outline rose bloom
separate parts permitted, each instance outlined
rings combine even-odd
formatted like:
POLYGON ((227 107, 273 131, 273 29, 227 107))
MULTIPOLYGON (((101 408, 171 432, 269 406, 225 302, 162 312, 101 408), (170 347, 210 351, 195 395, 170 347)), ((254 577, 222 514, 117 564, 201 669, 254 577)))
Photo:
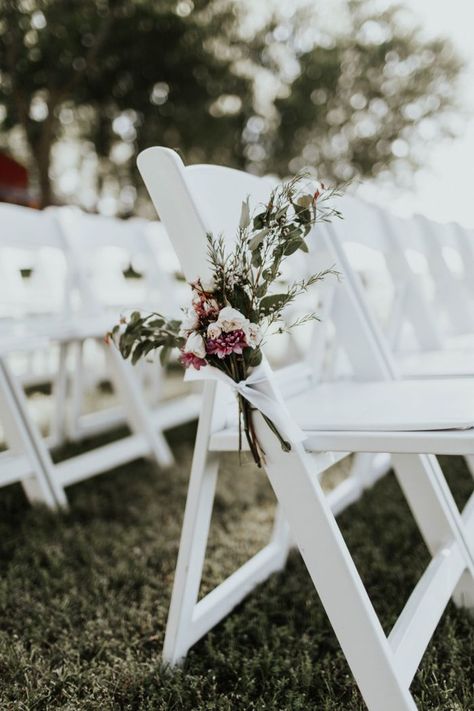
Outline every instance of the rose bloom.
POLYGON ((179 333, 179 335, 183 336, 187 336, 190 332, 195 330, 199 325, 199 318, 197 314, 193 310, 188 308, 184 310, 184 313, 179 333))
POLYGON ((182 351, 180 357, 180 361, 185 368, 189 367, 193 367, 197 370, 207 365, 207 361, 204 359, 198 357, 192 353, 186 353, 182 351))
POLYGON ((248 328, 245 332, 247 341, 249 346, 253 348, 257 347, 261 340, 261 333, 260 329, 258 325, 250 322, 248 328))
POLYGON ((206 354, 206 346, 203 337, 199 333, 193 332, 188 336, 185 346, 183 350, 186 354, 190 353, 200 358, 204 358, 206 354))
POLYGON ((219 313, 217 322, 225 333, 237 330, 244 330, 248 327, 249 321, 240 311, 229 306, 221 309, 219 313))
POLYGON ((209 325, 207 331, 207 337, 210 339, 214 339, 218 338, 221 334, 222 333, 222 329, 218 322, 214 322, 209 325))

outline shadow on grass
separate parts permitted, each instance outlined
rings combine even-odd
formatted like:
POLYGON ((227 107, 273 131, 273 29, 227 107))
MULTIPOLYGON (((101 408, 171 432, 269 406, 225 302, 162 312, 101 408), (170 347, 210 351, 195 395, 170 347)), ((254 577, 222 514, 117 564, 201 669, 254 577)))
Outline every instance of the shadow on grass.
MULTIPOLYGON (((182 519, 192 450, 192 429, 182 428, 170 434, 178 462, 173 468, 161 472, 144 459, 68 489, 71 511, 57 515, 28 506, 19 486, 0 491, 0 557, 2 568, 0 587, 0 709, 33 709, 104 710, 108 709, 211 710, 315 709, 319 711, 357 711, 365 708, 298 553, 291 554, 287 568, 257 589, 228 618, 192 649, 182 670, 172 671, 160 669, 161 651, 182 519)), ((429 559, 393 475, 389 475, 339 518, 339 523, 387 632, 429 559)), ((275 503, 264 477, 251 466, 239 467, 236 457, 227 457, 220 479, 202 590, 213 587, 266 541, 275 503)), ((415 677, 413 688, 420 710, 469 711, 474 708, 471 653, 474 646, 474 624, 469 614, 450 605, 415 677)), ((456 499, 465 502, 471 485, 461 459, 444 460, 456 499)))

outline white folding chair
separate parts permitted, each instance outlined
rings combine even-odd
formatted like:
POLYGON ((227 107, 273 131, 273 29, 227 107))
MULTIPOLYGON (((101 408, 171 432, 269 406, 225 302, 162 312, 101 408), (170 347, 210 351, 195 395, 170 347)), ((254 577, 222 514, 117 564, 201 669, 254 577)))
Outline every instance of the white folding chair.
MULTIPOLYGON (((81 273, 58 225, 55 211, 37 211, 15 207, 7 214, 11 221, 10 238, 16 247, 28 250, 33 254, 46 248, 61 253, 64 258, 64 271, 62 275, 64 298, 56 312, 42 312, 28 319, 22 309, 14 311, 15 301, 11 306, 13 315, 20 318, 4 318, 0 326, 0 359, 11 397, 4 399, 4 407, 16 405, 7 418, 14 420, 20 418, 29 434, 41 465, 37 472, 38 479, 44 474, 59 506, 67 504, 64 487, 144 456, 151 457, 161 466, 169 465, 173 461, 172 454, 162 432, 161 421, 153 415, 144 398, 137 375, 132 366, 124 361, 114 347, 103 344, 109 363, 109 376, 122 402, 126 404, 126 418, 131 434, 104 445, 94 447, 88 451, 54 463, 32 416, 22 389, 22 381, 12 366, 18 353, 50 352, 57 347, 63 359, 60 363, 61 401, 64 405, 62 421, 66 420, 67 390, 66 356, 68 348, 91 337, 102 343, 105 333, 111 325, 110 315, 106 317, 99 308, 94 311, 81 300, 81 273)), ((51 291, 55 288, 61 277, 59 273, 52 276, 51 291)), ((0 303, 11 296, 0 287, 0 303)), ((2 220, 10 206, 2 206, 2 220)), ((2 235, 0 252, 7 241, 2 235)), ((16 437, 16 448, 24 440, 16 437)))
MULTIPOLYGON (((199 424, 164 650, 164 661, 174 665, 186 655, 188 648, 224 617, 257 584, 284 565, 290 534, 295 540, 370 711, 402 711, 416 708, 408 687, 447 602, 454 595, 459 604, 474 605, 473 569, 474 498, 460 515, 433 453, 461 454, 474 452, 474 385, 471 380, 397 381, 388 354, 380 349, 372 330, 347 280, 333 290, 331 314, 358 381, 319 383, 317 372, 304 380, 301 392, 288 398, 287 407, 308 435, 304 445, 292 442, 292 451, 285 454, 259 414, 255 413, 256 431, 265 452, 265 469, 281 508, 270 544, 201 600, 197 601, 219 462, 219 453, 237 450, 238 429, 226 427, 220 409, 220 389, 207 381, 199 424), (330 503, 319 486, 318 475, 349 452, 392 452, 396 473, 432 558, 388 638, 384 633, 335 520, 330 503)), ((212 166, 184 167, 177 154, 165 148, 151 148, 139 155, 138 165, 154 203, 168 231, 188 280, 208 275, 205 232, 222 232, 231 246, 242 200, 249 193, 254 201, 263 198, 260 179, 234 170, 212 166)), ((271 370, 263 387, 270 397, 279 398, 271 370)), ((320 236, 332 263, 335 255, 323 229, 320 236)))
MULTIPOLYGON (((108 317, 112 326, 121 313, 136 309, 144 311, 162 311, 179 316, 180 311, 175 299, 176 284, 169 274, 161 268, 144 220, 121 220, 67 210, 56 211, 61 224, 68 251, 68 257, 73 264, 82 317, 88 313, 93 320, 99 312, 104 320, 108 317), (131 266, 137 278, 126 279, 123 272, 131 266)), ((165 430, 197 418, 201 398, 194 392, 164 399, 165 372, 158 362, 143 363, 132 369, 128 363, 125 369, 118 353, 96 342, 76 343, 74 377, 72 381, 72 407, 68 433, 71 439, 78 439, 109 429, 125 422, 128 398, 117 406, 104 408, 86 414, 82 412, 83 395, 87 386, 86 377, 91 368, 91 360, 96 363, 95 378, 108 379, 106 374, 111 367, 112 374, 119 368, 121 381, 125 376, 131 388, 142 387, 143 396, 147 396, 149 415, 161 440, 160 462, 167 466, 173 459, 163 435, 165 430), (102 368, 96 368, 102 357, 107 359, 102 368), (84 355, 84 350, 88 345, 92 351, 84 355)))
POLYGON ((454 225, 443 225, 418 216, 407 219, 398 218, 385 211, 376 210, 381 221, 379 233, 384 233, 404 260, 409 279, 417 282, 416 288, 406 291, 399 326, 411 316, 415 335, 414 348, 404 349, 402 328, 398 329, 397 337, 392 340, 392 347, 399 358, 402 372, 409 377, 459 376, 474 375, 474 297, 465 282, 464 272, 469 273, 473 267, 463 261, 466 256, 459 250, 454 225), (463 268, 462 274, 455 274, 446 261, 446 253, 457 259, 459 266, 463 268), (413 270, 416 261, 419 266, 418 274, 413 270))
POLYGON ((350 230, 334 228, 341 235, 340 242, 346 253, 351 274, 362 285, 373 313, 384 332, 387 343, 404 377, 430 377, 465 376, 474 374, 473 351, 466 341, 462 343, 460 333, 469 333, 469 312, 463 286, 458 278, 451 274, 444 277, 445 285, 449 281, 450 287, 441 288, 439 274, 448 269, 441 254, 440 244, 444 227, 429 223, 428 229, 421 220, 398 218, 377 206, 346 196, 343 205, 350 230), (450 295, 443 308, 440 295, 444 290, 450 295), (450 338, 449 327, 457 333, 456 338, 450 338), (457 313, 456 325, 452 327, 453 313, 457 313))
MULTIPOLYGON (((439 312, 430 301, 429 292, 434 290, 434 278, 428 268, 431 254, 440 247, 435 230, 422 232, 417 221, 401 219, 363 201, 345 196, 341 205, 346 218, 344 223, 334 223, 328 227, 332 244, 339 264, 343 265, 345 276, 350 281, 361 308, 367 310, 367 318, 376 332, 379 348, 389 351, 394 361, 391 366, 404 377, 432 378, 465 377, 474 375, 474 351, 467 348, 449 348, 440 323, 439 312), (362 263, 367 268, 367 263, 373 263, 382 276, 378 284, 370 288, 370 276, 360 268, 362 263), (382 287, 387 287, 388 277, 392 279, 392 304, 390 309, 382 287), (405 325, 411 328, 408 351, 403 349, 405 325), (378 307, 380 303, 390 326, 384 329, 378 307), (413 265, 420 266, 419 256, 426 272, 417 275, 413 265), (364 257, 363 249, 372 251, 364 257)), ((368 484, 379 476, 381 470, 374 457, 369 455, 358 455, 355 459, 353 473, 368 484)), ((447 312, 448 320, 455 307, 454 296, 462 301, 464 295, 451 286, 451 298, 447 312)), ((470 470, 474 476, 474 457, 467 455, 465 459, 470 470)), ((339 361, 335 353, 333 360, 333 371, 337 371, 339 361)), ((389 461, 381 459, 385 466, 388 470, 389 461)), ((458 319, 457 329, 461 329, 462 320, 458 319)), ((442 270, 438 265, 437 275, 442 270)))
MULTIPOLYGON (((11 336, 16 335, 14 340, 17 345, 27 345, 29 337, 37 336, 47 330, 52 321, 56 324, 67 323, 71 308, 68 289, 68 268, 63 251, 60 233, 52 216, 32 209, 6 204, 0 204, 0 333, 0 341, 12 343, 11 336)), ((5 347, 2 352, 2 357, 7 360, 12 373, 25 386, 51 385, 52 411, 49 421, 48 446, 55 446, 64 442, 64 427, 66 400, 66 349, 63 341, 52 346, 36 339, 36 348, 21 347, 7 355, 5 347)))

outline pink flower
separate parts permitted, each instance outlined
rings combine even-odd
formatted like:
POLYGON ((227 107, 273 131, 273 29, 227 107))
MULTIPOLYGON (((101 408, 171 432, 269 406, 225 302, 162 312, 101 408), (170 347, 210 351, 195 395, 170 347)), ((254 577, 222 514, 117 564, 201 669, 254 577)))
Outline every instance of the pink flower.
POLYGON ((244 331, 239 329, 226 333, 222 333, 218 338, 212 339, 208 339, 206 343, 206 350, 209 355, 217 355, 217 357, 221 359, 233 353, 242 354, 244 348, 248 346, 244 331))
POLYGON ((199 319, 204 318, 210 319, 219 312, 219 307, 217 301, 212 296, 202 291, 198 291, 194 290, 194 294, 192 300, 192 306, 195 313, 199 319))
POLYGON ((193 353, 185 353, 183 350, 181 353, 180 360, 181 364, 186 368, 190 367, 194 367, 196 370, 200 370, 200 368, 206 366, 207 364, 206 360, 197 356, 193 353))

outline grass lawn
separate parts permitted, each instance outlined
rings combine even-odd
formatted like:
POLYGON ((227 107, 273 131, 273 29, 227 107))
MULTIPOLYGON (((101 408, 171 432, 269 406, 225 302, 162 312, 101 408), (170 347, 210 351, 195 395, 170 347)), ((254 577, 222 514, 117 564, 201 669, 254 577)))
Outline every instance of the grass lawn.
MULTIPOLYGON (((63 709, 73 710, 143 709, 184 711, 279 710, 356 711, 365 708, 298 553, 291 554, 287 568, 257 589, 239 608, 192 649, 182 670, 167 672, 160 669, 160 656, 176 557, 192 448, 189 430, 176 430, 171 436, 179 464, 163 473, 144 460, 70 488, 71 512, 57 516, 41 509, 31 510, 18 486, 0 490, 0 710, 63 709)), ((338 520, 387 632, 429 558, 394 478, 389 474, 338 520)), ((271 525, 274 503, 264 476, 230 457, 220 479, 203 590, 211 588, 266 541, 271 525)), ((446 612, 412 685, 420 710, 473 711, 474 705, 472 654, 474 650, 474 619, 451 604, 446 612)), ((461 460, 442 461, 459 503, 466 499, 472 484, 461 460)))

